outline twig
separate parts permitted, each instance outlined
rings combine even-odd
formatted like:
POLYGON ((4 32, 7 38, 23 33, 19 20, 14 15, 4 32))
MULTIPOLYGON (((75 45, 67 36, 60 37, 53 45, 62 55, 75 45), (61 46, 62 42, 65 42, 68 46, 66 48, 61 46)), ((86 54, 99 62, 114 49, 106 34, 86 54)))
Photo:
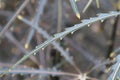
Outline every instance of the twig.
MULTIPOLYGON (((62 76, 67 76, 78 77, 80 75, 78 74, 70 73, 66 72, 56 71, 50 71, 44 70, 44 71, 33 69, 27 70, 23 69, 25 70, 19 69, 21 70, 17 69, 19 70, 14 69, 10 72, 8 73, 10 73, 14 74, 12 73, 17 74, 42 74, 49 75, 62 76)), ((0 70, 0 73, 3 73, 4 71, 5 70, 0 70)))
POLYGON ((69 0, 72 8, 77 18, 80 19, 80 14, 77 6, 75 2, 75 0, 69 0))
MULTIPOLYGON (((33 20, 32 24, 35 25, 32 27, 34 27, 38 26, 39 22, 39 18, 40 19, 45 7, 45 5, 47 2, 47 0, 40 0, 42 1, 38 1, 38 5, 39 3, 37 10, 36 8, 36 13, 33 20)), ((30 30, 28 34, 29 34, 26 41, 25 48, 28 48, 31 40, 35 32, 35 29, 31 28, 30 29, 30 30)))
POLYGON ((17 10, 13 16, 10 20, 5 26, 1 32, 0 33, 0 37, 2 37, 2 36, 10 26, 12 22, 16 19, 17 15, 21 12, 30 0, 25 0, 18 10, 17 10))
MULTIPOLYGON (((9 40, 13 43, 25 54, 30 53, 25 49, 23 48, 19 42, 20 41, 18 41, 14 38, 10 32, 6 32, 5 35, 9 40)), ((38 62, 34 56, 30 56, 30 57, 32 60, 33 61, 37 64, 38 64, 38 62)))
POLYGON ((109 39, 110 43, 108 46, 106 58, 109 58, 110 56, 110 54, 113 50, 115 42, 116 34, 118 24, 119 20, 119 16, 118 15, 115 19, 115 21, 113 25, 112 33, 110 37, 110 41, 109 39))
POLYGON ((84 8, 82 12, 84 13, 90 5, 91 4, 93 0, 89 0, 85 7, 84 8))
POLYGON ((11 15, 12 17, 13 13, 10 11, 0 10, 0 15, 3 16, 7 17, 9 19, 11 15))
MULTIPOLYGON (((12 66, 13 64, 8 63, 4 63, 0 62, 0 68, 4 68, 5 67, 6 68, 12 66)), ((28 67, 24 65, 21 65, 17 66, 17 68, 24 68, 28 67)))
MULTIPOLYGON (((45 69, 46 65, 46 62, 45 55, 43 50, 39 51, 39 55, 38 53, 39 56, 38 57, 40 61, 41 66, 39 67, 44 67, 45 69)), ((35 35, 37 40, 37 44, 38 44, 43 41, 42 40, 42 39, 40 34, 36 33, 36 35, 35 35)))
MULTIPOLYGON (((20 51, 24 53, 25 54, 29 53, 27 50, 23 48, 19 42, 19 41, 16 40, 11 33, 7 31, 5 34, 6 38, 7 38, 20 49, 20 51)), ((32 61, 34 61, 37 65, 38 63, 34 56, 32 56, 30 57, 32 61)), ((1 28, 2 28, 2 27, 1 26, 1 28)))
POLYGON ((58 14, 57 27, 57 32, 61 32, 62 28, 62 0, 58 0, 58 14))

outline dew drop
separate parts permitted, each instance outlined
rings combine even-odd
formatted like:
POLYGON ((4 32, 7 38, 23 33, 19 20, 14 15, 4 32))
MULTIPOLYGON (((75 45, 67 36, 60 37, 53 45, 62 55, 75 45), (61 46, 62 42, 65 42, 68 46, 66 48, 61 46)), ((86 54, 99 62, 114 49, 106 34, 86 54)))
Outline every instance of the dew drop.
POLYGON ((10 72, 12 70, 10 69, 7 71, 10 72))
POLYGON ((34 47, 37 48, 38 48, 38 46, 34 47))
POLYGON ((44 48, 41 49, 44 50, 44 48))
POLYGON ((79 0, 74 0, 76 2, 79 0))
POLYGON ((76 26, 77 26, 77 24, 73 25, 76 26))
POLYGON ((104 20, 101 20, 102 23, 104 20))
POLYGON ((68 48, 66 48, 66 50, 68 53, 70 49, 68 48))
POLYGON ((60 40, 64 39, 62 38, 61 36, 60 40))
POLYGON ((36 55, 36 53, 33 54, 36 55))
POLYGON ((14 27, 11 27, 10 30, 13 31, 14 29, 14 27))
POLYGON ((75 33, 73 32, 75 31, 71 32, 71 34, 75 33))
POLYGON ((88 24, 88 27, 90 27, 90 24, 88 24))

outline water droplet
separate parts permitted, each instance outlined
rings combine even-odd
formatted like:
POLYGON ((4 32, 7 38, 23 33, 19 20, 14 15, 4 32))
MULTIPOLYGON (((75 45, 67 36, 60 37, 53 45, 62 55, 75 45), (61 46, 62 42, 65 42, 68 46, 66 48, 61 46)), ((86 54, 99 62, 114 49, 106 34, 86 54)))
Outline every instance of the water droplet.
POLYGON ((90 27, 90 24, 88 24, 88 27, 90 27))
POLYGON ((70 49, 68 48, 66 48, 66 50, 68 53, 70 49))
POLYGON ((34 47, 37 48, 38 48, 38 46, 34 47))
POLYGON ((79 0, 74 0, 76 2, 79 0))
POLYGON ((8 72, 11 72, 11 69, 9 69, 8 72))
POLYGON ((79 20, 80 18, 80 14, 78 13, 76 13, 76 16, 79 20))
POLYGON ((36 53, 33 54, 36 55, 36 53))
POLYGON ((11 27, 10 30, 13 31, 14 29, 14 27, 11 27))
POLYGON ((60 40, 64 39, 62 38, 61 36, 60 40))
POLYGON ((101 20, 102 23, 104 20, 101 20))
POLYGON ((44 48, 41 49, 44 50, 44 48))
POLYGON ((73 32, 75 31, 71 32, 71 34, 75 33, 73 32))
POLYGON ((18 15, 17 18, 21 20, 23 17, 20 15, 18 15))

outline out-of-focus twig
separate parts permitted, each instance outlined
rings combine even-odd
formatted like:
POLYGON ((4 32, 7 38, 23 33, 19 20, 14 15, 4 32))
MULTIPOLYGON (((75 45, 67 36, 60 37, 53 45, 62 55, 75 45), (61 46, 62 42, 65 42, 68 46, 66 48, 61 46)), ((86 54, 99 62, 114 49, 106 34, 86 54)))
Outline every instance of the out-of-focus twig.
POLYGON ((10 20, 5 26, 1 32, 0 33, 0 37, 4 36, 3 35, 10 26, 12 22, 16 19, 17 15, 21 12, 30 0, 25 0, 18 10, 17 10, 13 16, 10 20))
MULTIPOLYGON (((84 8, 82 12, 84 13, 86 11, 93 1, 94 0, 89 0, 85 7, 84 8)), ((99 0, 96 0, 97 9, 98 8, 100 8, 99 0)))
MULTIPOLYGON (((25 49, 23 48, 19 42, 19 41, 16 40, 11 33, 12 32, 7 31, 5 34, 6 38, 7 38, 14 44, 16 44, 14 45, 18 47, 18 49, 21 49, 19 50, 25 54, 30 53, 25 49)), ((31 60, 35 62, 37 65, 38 63, 34 56, 30 56, 31 60)), ((2 27, 1 26, 1 28, 2 28, 2 27)))
POLYGON ((10 19, 8 18, 14 14, 10 11, 2 10, 0 10, 0 15, 3 16, 8 17, 6 18, 10 19))
POLYGON ((84 13, 90 5, 91 4, 93 0, 89 0, 85 7, 84 8, 82 12, 84 13))
POLYGON ((83 50, 81 46, 80 46, 76 43, 74 42, 76 41, 70 40, 70 39, 66 37, 67 38, 64 38, 66 42, 76 49, 78 52, 79 50, 79 54, 80 52, 87 60, 91 62, 95 65, 98 65, 98 63, 100 60, 99 59, 94 57, 92 54, 93 53, 88 53, 87 51, 83 50))
POLYGON ((58 15, 57 28, 57 32, 61 32, 62 28, 62 0, 58 0, 58 15))
POLYGON ((118 15, 115 19, 115 23, 114 21, 112 32, 109 40, 110 44, 108 44, 108 46, 106 58, 109 58, 110 57, 110 53, 113 51, 115 42, 116 34, 118 24, 119 20, 119 16, 118 15))
MULTIPOLYGON (((38 3, 38 8, 36 9, 36 13, 33 20, 32 24, 35 25, 32 27, 34 27, 38 26, 39 22, 39 18, 40 19, 42 14, 44 10, 45 5, 47 2, 47 0, 40 0, 42 1, 37 1, 38 3)), ((30 30, 28 34, 27 40, 26 41, 25 48, 28 48, 31 40, 35 32, 35 29, 31 28, 30 29, 30 30)))
MULTIPOLYGON (((38 56, 41 66, 39 67, 44 67, 45 69, 46 65, 46 62, 45 55, 43 50, 41 50, 38 55, 40 56, 38 56)), ((43 41, 42 40, 42 39, 40 34, 36 33, 37 44, 38 44, 43 41)))
MULTIPOLYGON (((25 48, 24 50, 24 46, 23 48, 20 43, 18 42, 20 41, 18 41, 14 38, 10 32, 6 32, 5 35, 9 40, 17 46, 20 50, 21 51, 25 54, 29 53, 25 48)), ((33 61, 37 64, 38 64, 38 63, 35 57, 34 56, 30 56, 30 57, 32 60, 33 61)))
MULTIPOLYGON (((61 76, 67 76, 78 77, 79 75, 80 74, 71 73, 58 71, 50 71, 52 70, 48 71, 50 70, 45 70, 43 71, 35 69, 28 69, 30 70, 25 69, 27 70, 23 69, 25 70, 20 69, 16 70, 18 69, 14 69, 10 72, 8 73, 17 74, 43 74, 48 75, 61 76)), ((3 73, 4 71, 5 70, 0 70, 0 73, 3 73)))
MULTIPOLYGON (((0 68, 4 68, 5 66, 5 68, 10 67, 14 64, 6 63, 4 63, 0 62, 0 68)), ((21 65, 17 66, 17 68, 24 68, 28 67, 24 65, 21 65)))
POLYGON ((98 8, 100 8, 99 0, 96 0, 97 9, 98 8))

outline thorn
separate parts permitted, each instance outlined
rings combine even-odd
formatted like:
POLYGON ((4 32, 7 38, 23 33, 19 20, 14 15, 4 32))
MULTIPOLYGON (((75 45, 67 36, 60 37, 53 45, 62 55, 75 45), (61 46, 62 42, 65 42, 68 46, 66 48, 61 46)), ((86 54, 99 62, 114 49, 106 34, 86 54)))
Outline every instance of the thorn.
POLYGON ((80 14, 78 13, 76 13, 76 16, 79 20, 80 18, 80 14))
POLYGON ((29 48, 29 44, 27 42, 25 45, 25 49, 28 49, 29 48))
POLYGON ((18 15, 17 18, 21 20, 23 17, 20 15, 18 15))

